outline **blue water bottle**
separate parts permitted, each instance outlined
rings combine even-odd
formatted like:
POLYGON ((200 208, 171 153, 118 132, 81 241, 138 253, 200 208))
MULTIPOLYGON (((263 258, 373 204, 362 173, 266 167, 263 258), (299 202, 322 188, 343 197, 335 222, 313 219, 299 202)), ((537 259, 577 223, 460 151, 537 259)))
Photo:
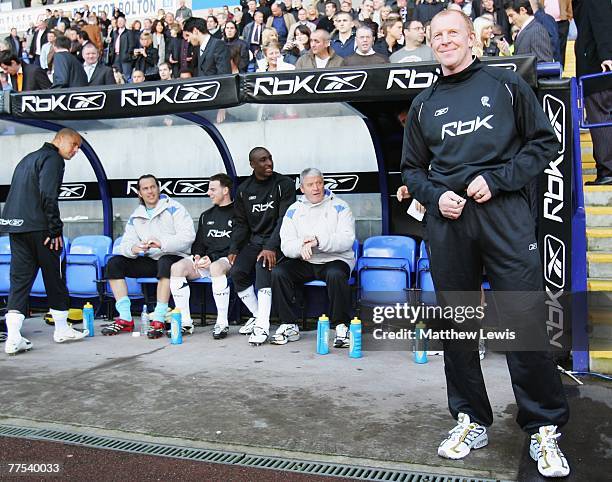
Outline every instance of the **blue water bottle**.
POLYGON ((415 339, 414 344, 415 348, 414 353, 414 362, 420 364, 424 364, 428 362, 427 355, 427 340, 425 337, 425 331, 426 325, 422 322, 417 322, 415 329, 415 339))
POLYGON ((172 312, 171 317, 171 344, 176 344, 174 345, 182 344, 182 329, 181 314, 179 309, 175 308, 172 312))
POLYGON ((88 337, 94 337, 94 310, 92 305, 88 301, 83 308, 83 323, 84 329, 88 329, 88 337))
POLYGON ((349 353, 349 357, 354 358, 362 358, 362 325, 361 320, 355 317, 352 321, 351 319, 349 334, 350 340, 349 353))
POLYGON ((323 313, 318 320, 317 329, 317 354, 324 355, 329 353, 329 343, 328 338, 329 334, 330 324, 328 317, 323 313))

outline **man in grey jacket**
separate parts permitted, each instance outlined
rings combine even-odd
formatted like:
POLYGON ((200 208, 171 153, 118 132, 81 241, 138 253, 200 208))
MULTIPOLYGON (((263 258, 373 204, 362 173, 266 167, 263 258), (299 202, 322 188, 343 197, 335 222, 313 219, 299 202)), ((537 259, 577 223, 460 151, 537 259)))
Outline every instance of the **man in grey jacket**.
POLYGON ((195 232, 192 218, 181 204, 160 193, 159 183, 156 177, 149 173, 140 177, 137 184, 140 203, 128 220, 120 246, 118 256, 111 257, 106 268, 106 273, 115 301, 115 306, 119 314, 113 323, 101 330, 104 335, 114 335, 124 332, 133 332, 134 322, 131 315, 131 304, 125 279, 127 277, 157 277, 159 281, 157 287, 157 302, 148 338, 158 338, 163 336, 165 316, 167 311, 170 294, 170 276, 172 264, 190 255, 191 246, 195 238, 195 232))
POLYGON ((331 35, 325 30, 319 29, 311 34, 310 43, 310 52, 301 56, 296 63, 296 70, 307 69, 334 68, 342 66, 343 58, 336 54, 331 47, 331 35))
POLYGON ((299 330, 295 322, 296 316, 292 309, 296 286, 301 288, 306 281, 321 280, 326 282, 330 304, 330 321, 336 330, 335 347, 349 347, 349 341, 347 324, 350 318, 351 298, 348 281, 355 262, 353 248, 355 237, 355 222, 350 208, 346 202, 338 198, 329 190, 325 188, 323 174, 316 168, 307 168, 300 175, 300 188, 304 196, 289 207, 283 219, 280 233, 281 239, 281 249, 286 258, 272 270, 272 290, 281 322, 280 326, 270 342, 274 344, 282 344, 299 339, 299 330))

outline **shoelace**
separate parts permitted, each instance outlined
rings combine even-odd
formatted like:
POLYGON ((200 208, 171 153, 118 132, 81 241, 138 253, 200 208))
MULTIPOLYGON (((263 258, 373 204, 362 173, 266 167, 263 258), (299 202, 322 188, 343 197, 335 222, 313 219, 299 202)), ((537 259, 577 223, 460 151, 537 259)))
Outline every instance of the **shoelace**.
POLYGON ((558 446, 557 440, 561 435, 561 433, 554 433, 552 434, 546 434, 541 437, 539 450, 543 453, 551 453, 555 454, 561 458, 561 452, 558 446))
POLYGON ((470 426, 471 428, 472 424, 459 424, 456 426, 448 432, 449 434, 449 440, 453 440, 455 441, 461 439, 466 433, 470 431, 470 426))

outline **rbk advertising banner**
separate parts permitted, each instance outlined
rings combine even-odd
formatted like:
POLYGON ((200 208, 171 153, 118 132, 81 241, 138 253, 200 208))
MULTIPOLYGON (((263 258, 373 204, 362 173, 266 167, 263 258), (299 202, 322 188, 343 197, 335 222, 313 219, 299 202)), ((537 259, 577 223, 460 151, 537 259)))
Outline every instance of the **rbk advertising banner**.
MULTIPOLYGON (((343 69, 281 72, 266 74, 246 74, 196 78, 185 80, 163 81, 89 88, 49 90, 10 94, 10 114, 19 118, 34 118, 51 120, 104 119, 138 117, 182 113, 231 107, 244 103, 282 104, 320 102, 365 101, 369 102, 403 100, 432 85, 439 75, 439 65, 432 63, 390 64, 353 69, 343 69)), ((535 63, 533 56, 484 59, 487 64, 517 71, 533 88, 537 86, 535 63)))
POLYGON ((238 105, 238 76, 227 75, 210 78, 195 78, 184 80, 151 82, 92 88, 66 89, 36 91, 11 95, 11 112, 14 117, 56 120, 87 119, 104 119, 149 116, 198 111, 238 105))

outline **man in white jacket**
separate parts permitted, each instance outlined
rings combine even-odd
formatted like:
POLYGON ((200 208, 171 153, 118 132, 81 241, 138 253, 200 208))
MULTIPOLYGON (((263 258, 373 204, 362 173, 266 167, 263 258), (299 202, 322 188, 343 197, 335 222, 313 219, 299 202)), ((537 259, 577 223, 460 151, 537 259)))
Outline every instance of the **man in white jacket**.
POLYGON ((272 288, 281 324, 270 343, 282 344, 299 339, 299 330, 295 321, 297 317, 293 310, 296 287, 300 290, 304 283, 315 280, 321 280, 326 282, 330 304, 330 323, 336 330, 335 347, 348 347, 349 343, 347 323, 350 319, 351 297, 348 281, 355 262, 353 248, 355 237, 355 224, 351 210, 346 202, 338 198, 324 186, 323 174, 317 169, 308 167, 300 175, 300 189, 304 195, 289 207, 283 219, 280 233, 281 241, 281 249, 286 258, 272 270, 272 288))
POLYGON ((132 214, 127 223, 120 247, 119 255, 111 257, 106 268, 106 277, 109 281, 119 316, 113 323, 102 330, 103 335, 113 335, 134 330, 134 323, 131 314, 131 305, 125 280, 126 277, 157 277, 159 281, 157 287, 157 302, 148 336, 152 338, 158 338, 164 334, 164 322, 170 294, 170 272, 172 264, 190 255, 191 246, 195 238, 194 222, 186 209, 179 203, 170 199, 166 195, 160 196, 159 182, 152 174, 140 176, 137 185, 140 204, 132 214))

